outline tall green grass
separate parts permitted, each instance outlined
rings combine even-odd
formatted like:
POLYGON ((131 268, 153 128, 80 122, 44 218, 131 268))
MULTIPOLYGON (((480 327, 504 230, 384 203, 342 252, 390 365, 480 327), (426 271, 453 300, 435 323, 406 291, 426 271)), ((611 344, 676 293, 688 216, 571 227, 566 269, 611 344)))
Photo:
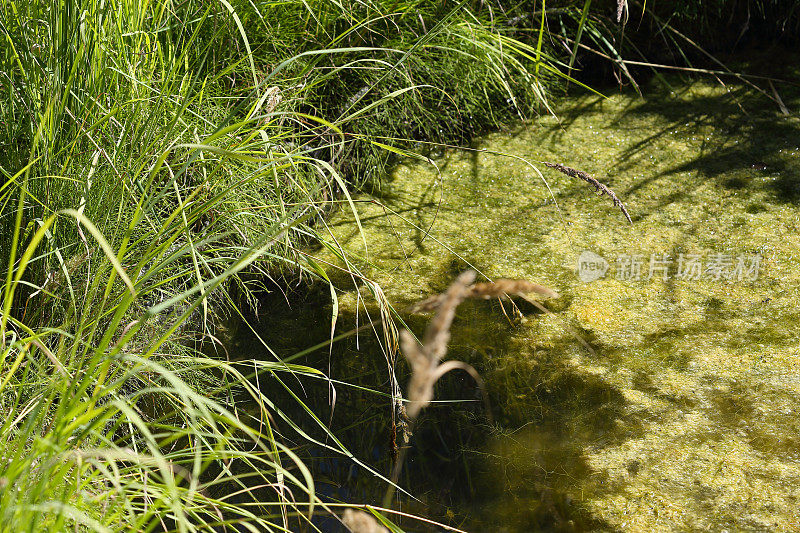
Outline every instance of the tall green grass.
MULTIPOLYGON (((0 324, 0 522, 0 531, 119 530, 315 530, 314 515, 334 512, 316 496, 313 476, 276 429, 284 426, 314 440, 257 386, 258 376, 322 375, 320 371, 282 361, 239 361, 227 359, 214 329, 218 313, 235 312, 274 276, 302 274, 326 282, 326 270, 303 255, 299 247, 315 233, 315 224, 332 206, 351 203, 347 185, 377 181, 390 154, 407 153, 416 140, 452 140, 546 105, 545 79, 565 78, 557 63, 503 24, 515 14, 469 3, 383 2, 204 2, 71 0, 15 2, 0 3, 0 143, 0 274, 3 278, 0 324), (196 347, 204 339, 219 347, 215 357, 204 356, 196 347), (234 284, 246 298, 231 299, 234 284)), ((307 417, 330 437, 320 445, 365 467, 310 410, 307 417)))
MULTIPOLYGON (((202 357, 184 344, 194 333, 186 321, 208 306, 209 296, 226 280, 270 252, 307 217, 308 206, 262 217, 258 238, 243 239, 210 215, 227 207, 237 187, 254 187, 261 175, 305 163, 284 153, 253 152, 240 138, 257 134, 251 123, 225 118, 229 111, 207 102, 205 89, 214 79, 199 79, 187 67, 192 47, 204 48, 190 27, 177 28, 169 4, 42 3, 3 4, 5 90, 9 93, 2 109, 5 143, 2 190, 3 286, 0 328, 0 407, 5 416, 0 434, 0 527, 3 531, 118 530, 208 530, 243 522, 257 530, 286 530, 310 519, 317 501, 309 471, 272 435, 267 401, 234 364, 202 357), (233 387, 262 409, 245 418, 233 406, 219 403, 233 387), (249 507, 251 487, 267 485, 275 488, 275 498, 259 507, 249 507), (162 37, 175 30, 176 41, 162 37)), ((288 365, 276 363, 264 370, 293 371, 288 365)))

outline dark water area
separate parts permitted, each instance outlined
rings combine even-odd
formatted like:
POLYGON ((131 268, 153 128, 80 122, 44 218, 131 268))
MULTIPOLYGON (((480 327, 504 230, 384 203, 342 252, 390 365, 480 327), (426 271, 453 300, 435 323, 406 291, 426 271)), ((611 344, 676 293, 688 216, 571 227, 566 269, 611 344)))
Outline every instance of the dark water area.
MULTIPOLYGON (((487 278, 525 278, 555 289, 561 296, 540 301, 545 311, 527 302, 467 301, 457 311, 447 358, 472 364, 485 381, 492 412, 491 423, 475 380, 462 371, 450 372, 436 385, 436 402, 421 414, 411 437, 395 507, 467 531, 797 530, 800 525, 800 338, 797 333, 800 266, 800 123, 748 88, 671 79, 670 88, 651 86, 646 95, 582 96, 561 103, 557 113, 475 141, 471 151, 451 151, 431 165, 414 161, 400 166, 379 194, 354 198, 359 223, 347 205, 328 222, 327 245, 308 251, 325 269, 336 290, 335 304, 328 285, 318 284, 264 297, 253 331, 240 323, 228 348, 233 358, 280 359, 320 370, 323 375, 279 373, 281 379, 264 377, 258 385, 316 444, 278 420, 276 427, 315 473, 319 495, 329 501, 381 504, 397 447, 404 445, 391 400, 392 371, 404 391, 410 374, 396 343, 396 330, 405 326, 420 337, 431 315, 408 312, 410 304, 444 290, 468 266, 487 278), (618 208, 583 182, 549 170, 542 161, 556 162, 588 172, 616 192, 634 220, 629 225, 618 208), (300 357, 295 354, 330 339, 333 314, 336 335, 364 329, 300 357), (606 269, 601 275, 582 268, 587 256, 606 269), (334 436, 354 457, 339 452, 334 436), (299 398, 317 418, 298 405, 299 398)), ((782 88, 782 99, 791 110, 800 109, 800 91, 782 88)), ((323 531, 341 530, 334 518, 319 519, 323 531)), ((403 519, 408 531, 441 530, 403 519)))

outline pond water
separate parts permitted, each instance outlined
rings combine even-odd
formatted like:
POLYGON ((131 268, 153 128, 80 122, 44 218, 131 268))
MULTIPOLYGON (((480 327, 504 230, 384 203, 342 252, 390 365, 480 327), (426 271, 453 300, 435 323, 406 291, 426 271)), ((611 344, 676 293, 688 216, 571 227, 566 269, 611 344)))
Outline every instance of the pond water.
MULTIPOLYGON (((360 275, 376 282, 397 314, 393 321, 421 335, 430 316, 406 312, 411 303, 443 291, 458 273, 471 266, 486 278, 525 278, 555 289, 561 296, 541 301, 547 313, 526 302, 470 301, 458 308, 447 358, 473 364, 485 381, 494 417, 489 423, 478 388, 467 374, 457 371, 446 375, 437 386, 437 403, 423 412, 415 427, 400 485, 411 493, 395 506, 467 531, 602 530, 800 530, 800 309, 800 122, 744 88, 697 82, 635 95, 575 97, 561 104, 556 114, 480 139, 468 150, 446 151, 433 162, 403 162, 380 192, 353 198, 363 231, 346 205, 328 221, 322 237, 348 254, 350 275, 339 257, 323 246, 311 252, 337 287, 337 334, 371 322, 373 326, 297 361, 316 366, 333 378, 371 390, 336 383, 333 413, 328 382, 298 378, 290 385, 360 460, 388 476, 392 461, 391 389, 387 361, 396 357, 397 380, 405 389, 409 372, 381 319, 388 316, 360 275), (545 167, 544 160, 586 171, 615 191, 631 215, 631 225, 608 197, 597 196, 590 185, 545 167)), ((328 287, 317 285, 285 301, 282 295, 264 302, 260 334, 279 356, 288 356, 330 337, 333 308, 328 287)), ((323 483, 319 491, 330 499, 380 504, 386 483, 341 456, 308 447, 304 452, 323 483)), ((242 356, 259 352, 252 335, 240 330, 235 347, 242 356)), ((798 109, 800 94, 781 94, 789 109, 798 109)), ((406 522, 408 530, 420 530, 419 522, 406 522)))

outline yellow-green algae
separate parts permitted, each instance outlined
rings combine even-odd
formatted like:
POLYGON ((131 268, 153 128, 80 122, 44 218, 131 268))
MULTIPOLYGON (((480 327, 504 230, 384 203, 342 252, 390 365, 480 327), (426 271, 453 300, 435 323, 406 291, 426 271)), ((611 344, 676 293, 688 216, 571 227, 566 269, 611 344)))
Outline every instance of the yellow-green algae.
MULTIPOLYGON (((441 290, 469 263, 487 277, 526 278, 556 289, 562 296, 546 303, 553 314, 542 314, 521 302, 522 316, 506 318, 497 302, 468 303, 460 309, 453 330, 451 355, 476 365, 485 378, 500 419, 485 443, 465 453, 471 463, 482 462, 471 480, 478 502, 447 515, 469 530, 526 531, 543 528, 647 531, 709 529, 799 531, 800 527, 800 341, 797 334, 800 267, 800 124, 740 89, 693 82, 676 93, 653 92, 645 96, 581 97, 565 103, 558 113, 479 140, 470 151, 450 151, 431 164, 401 164, 378 196, 355 199, 368 251, 350 212, 343 208, 329 224, 333 238, 352 256, 365 256, 368 262, 356 261, 398 309, 441 290), (676 280, 673 264, 668 280, 646 279, 649 254, 668 254, 675 260, 678 254, 760 254, 762 261, 757 280, 676 280), (539 161, 557 162, 588 172, 612 188, 626 204, 634 222, 631 226, 607 197, 597 197, 589 185, 546 168, 539 161), (577 256, 588 249, 612 263, 606 278, 583 284, 576 274, 577 256), (616 280, 614 259, 621 254, 645 255, 643 280, 616 280), (556 207, 532 164, 542 171, 561 210, 556 207), (573 337, 576 333, 592 346, 591 352, 573 337)), ((359 302, 340 275, 340 312, 352 318, 359 302)), ((425 320, 403 315, 420 334, 425 320)), ((319 253, 321 260, 337 263, 331 254, 319 253)), ((791 109, 799 99, 784 97, 791 109)))

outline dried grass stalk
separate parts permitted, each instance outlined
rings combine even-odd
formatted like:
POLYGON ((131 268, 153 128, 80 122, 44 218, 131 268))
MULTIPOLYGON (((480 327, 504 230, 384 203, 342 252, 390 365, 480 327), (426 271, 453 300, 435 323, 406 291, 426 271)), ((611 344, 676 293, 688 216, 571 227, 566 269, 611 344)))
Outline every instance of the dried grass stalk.
POLYGON ((353 533, 389 533, 389 530, 379 523, 377 519, 372 515, 364 511, 353 509, 346 509, 343 514, 342 518, 342 522, 349 531, 353 533))
POLYGON ((415 303, 408 308, 408 312, 413 313, 421 313, 434 311, 439 308, 443 300, 443 295, 438 294, 415 303))
POLYGON ((407 408, 407 415, 410 420, 414 420, 421 410, 428 405, 433 398, 433 386, 441 375, 437 371, 440 360, 445 356, 450 336, 450 328, 455 315, 455 311, 458 306, 468 295, 470 286, 476 275, 474 271, 468 270, 459 275, 444 294, 440 295, 440 301, 437 314, 432 319, 425 333, 421 348, 417 343, 412 334, 406 330, 400 331, 400 339, 401 347, 412 369, 412 376, 408 386, 407 396, 410 402, 407 408))
POLYGON ((445 354, 450 335, 450 329, 457 307, 468 295, 469 288, 476 276, 475 270, 468 270, 459 275, 444 294, 437 313, 431 321, 423 338, 423 349, 431 359, 440 360, 445 354))
POLYGON ((615 206, 619 207, 628 221, 632 224, 631 218, 625 206, 612 190, 587 173, 558 163, 543 162, 545 166, 552 168, 568 176, 580 179, 594 186, 597 192, 601 195, 609 196, 612 200, 615 206))
POLYGON ((429 405, 434 393, 433 387, 434 383, 431 379, 438 365, 438 361, 431 358, 419 345, 411 333, 407 330, 401 330, 400 335, 400 342, 403 353, 408 361, 412 371, 411 379, 408 384, 406 393, 409 403, 406 409, 406 415, 412 422, 417 416, 421 410, 429 405))
POLYGON ((469 298, 482 298, 486 299, 495 298, 506 298, 510 295, 536 293, 549 298, 553 298, 558 297, 558 293, 544 286, 525 280, 507 279, 503 278, 491 282, 474 284, 470 289, 469 298))
MULTIPOLYGON (((531 293, 535 293, 548 298, 555 298, 559 296, 558 293, 544 286, 525 280, 518 280, 502 278, 489 283, 477 283, 470 286, 466 294, 466 298, 480 298, 485 299, 498 298, 505 299, 512 295, 523 295, 531 293)), ((446 295, 442 294, 433 296, 416 303, 410 307, 409 312, 416 313, 434 311, 440 308, 446 295)))
MULTIPOLYGON (((622 21, 623 14, 627 9, 627 0, 617 0, 617 6, 616 19, 617 23, 622 21)), ((627 15, 626 20, 627 22, 627 15)))
POLYGON ((410 403, 406 410, 409 420, 413 421, 422 409, 428 405, 433 398, 433 386, 443 374, 456 368, 460 368, 470 373, 482 385, 479 374, 470 366, 460 362, 450 362, 440 365, 440 361, 446 353, 450 335, 450 330, 456 309, 463 300, 470 295, 476 273, 469 269, 458 276, 445 293, 437 297, 437 312, 429 324, 422 341, 422 346, 418 345, 412 334, 406 330, 400 331, 400 341, 402 350, 412 368, 412 376, 408 384, 407 396, 410 403))
MULTIPOLYGON (((399 334, 401 348, 410 365, 412 371, 407 390, 408 405, 405 410, 407 421, 407 434, 410 435, 410 428, 422 409, 428 406, 434 397, 434 385, 443 375, 452 370, 459 369, 465 371, 471 375, 481 389, 486 405, 486 414, 491 425, 491 411, 485 386, 478 372, 469 364, 459 361, 440 362, 445 355, 450 337, 450 331, 457 307, 466 297, 481 298, 505 297, 509 294, 537 292, 549 296, 558 296, 555 292, 540 285, 524 280, 511 280, 505 279, 490 283, 473 284, 476 276, 475 271, 469 270, 460 275, 444 294, 438 295, 423 302, 429 309, 436 309, 436 314, 429 323, 420 346, 410 331, 403 329, 399 334)), ((384 500, 384 506, 389 506, 399 477, 407 448, 403 447, 395 463, 392 476, 392 483, 387 490, 384 500)))
POLYGON ((483 389, 482 380, 477 372, 468 364, 457 361, 450 361, 440 364, 446 353, 450 335, 450 330, 457 306, 466 298, 506 298, 514 293, 522 295, 533 292, 549 297, 558 297, 556 292, 544 286, 525 280, 502 279, 485 283, 473 283, 477 274, 473 270, 468 270, 458 276, 445 293, 431 297, 415 305, 413 309, 418 311, 436 310, 436 314, 429 323, 420 346, 410 332, 406 330, 400 331, 400 343, 402 350, 410 365, 412 372, 407 391, 408 406, 405 411, 409 421, 413 422, 422 410, 429 405, 433 398, 435 384, 447 371, 461 369, 469 373, 483 389))

